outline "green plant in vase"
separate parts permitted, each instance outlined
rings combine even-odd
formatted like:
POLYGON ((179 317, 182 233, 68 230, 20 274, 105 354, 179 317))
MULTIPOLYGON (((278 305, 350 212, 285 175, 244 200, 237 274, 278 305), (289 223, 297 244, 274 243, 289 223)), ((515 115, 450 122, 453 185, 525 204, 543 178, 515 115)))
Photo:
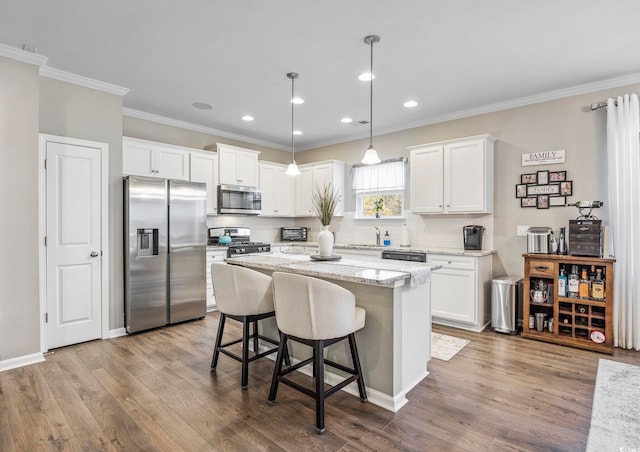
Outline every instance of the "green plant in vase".
POLYGON ((332 233, 328 229, 335 214, 336 209, 341 199, 341 195, 334 191, 330 183, 321 188, 317 187, 313 193, 312 198, 313 209, 315 214, 320 221, 323 227, 318 236, 318 240, 319 252, 321 257, 330 257, 332 254, 334 238, 332 233))
POLYGON ((384 201, 382 197, 379 198, 374 201, 375 218, 380 218, 382 210, 383 210, 384 206, 384 201))

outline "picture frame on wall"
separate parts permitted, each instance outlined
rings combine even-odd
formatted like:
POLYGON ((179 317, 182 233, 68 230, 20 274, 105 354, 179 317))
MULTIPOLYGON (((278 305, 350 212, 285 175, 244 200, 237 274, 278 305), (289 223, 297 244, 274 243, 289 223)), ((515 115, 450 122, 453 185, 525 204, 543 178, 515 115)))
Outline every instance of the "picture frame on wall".
POLYGON ((560 206, 564 207, 566 204, 566 197, 564 196, 551 196, 549 199, 549 206, 552 207, 560 207, 560 206))
POLYGON ((549 171, 549 182, 559 182, 566 181, 566 171, 549 171))
POLYGON ((528 174, 522 174, 521 177, 521 184, 536 184, 537 182, 537 174, 535 173, 532 173, 528 174))
POLYGON ((516 198, 523 198, 527 196, 527 185, 525 184, 516 184, 516 198))
POLYGON ((537 203, 537 198, 535 197, 524 197, 526 198, 521 198, 521 206, 522 208, 531 207, 536 207, 537 203))
POLYGON ((563 196, 572 196, 573 188, 572 181, 563 181, 561 182, 560 183, 560 195, 563 196))
POLYGON ((541 171, 537 171, 537 185, 545 185, 549 183, 549 171, 547 170, 543 170, 541 171))
POLYGON ((538 195, 536 199, 536 205, 537 209, 548 209, 549 207, 549 195, 538 195))

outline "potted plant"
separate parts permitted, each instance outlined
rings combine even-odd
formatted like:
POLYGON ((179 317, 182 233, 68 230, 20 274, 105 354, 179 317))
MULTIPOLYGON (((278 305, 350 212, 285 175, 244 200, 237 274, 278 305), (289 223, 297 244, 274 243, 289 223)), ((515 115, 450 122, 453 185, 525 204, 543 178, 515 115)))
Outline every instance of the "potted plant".
POLYGON ((374 203, 375 216, 376 218, 380 218, 382 210, 383 210, 384 206, 384 201, 382 197, 377 198, 374 203))
POLYGON ((319 253, 321 257, 328 257, 332 256, 332 252, 334 240, 333 234, 328 229, 334 216, 337 206, 341 199, 340 194, 333 190, 331 183, 330 183, 321 188, 317 187, 313 193, 312 199, 314 212, 320 221, 322 226, 322 230, 318 236, 319 253))

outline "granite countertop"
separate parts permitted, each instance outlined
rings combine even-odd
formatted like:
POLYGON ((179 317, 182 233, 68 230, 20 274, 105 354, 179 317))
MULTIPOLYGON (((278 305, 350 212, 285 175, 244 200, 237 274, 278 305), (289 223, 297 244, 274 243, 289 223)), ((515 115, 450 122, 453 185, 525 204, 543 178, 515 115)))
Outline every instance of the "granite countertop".
POLYGON ((429 281, 431 272, 442 266, 420 263, 409 263, 401 261, 379 260, 363 261, 344 259, 333 261, 319 261, 311 260, 309 256, 291 254, 271 253, 240 256, 225 259, 227 263, 260 269, 293 273, 372 285, 388 286, 408 282, 413 285, 420 285, 429 281))
MULTIPOLYGON (((480 257, 494 254, 496 250, 483 250, 473 251, 456 248, 452 248, 428 246, 421 245, 404 247, 396 246, 380 246, 365 244, 346 244, 334 243, 334 249, 345 249, 382 251, 386 250, 393 251, 403 251, 424 252, 428 254, 442 254, 462 256, 480 257)), ((317 246, 317 242, 301 242, 290 241, 286 242, 272 242, 271 246, 317 246)))

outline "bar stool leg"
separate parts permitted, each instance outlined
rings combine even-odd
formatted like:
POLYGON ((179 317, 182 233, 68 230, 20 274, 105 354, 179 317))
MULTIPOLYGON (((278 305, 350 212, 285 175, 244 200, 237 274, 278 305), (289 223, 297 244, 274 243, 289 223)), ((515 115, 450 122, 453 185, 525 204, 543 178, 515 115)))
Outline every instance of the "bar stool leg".
POLYGON ((219 323, 213 355, 210 369, 215 372, 220 352, 220 346, 222 341, 225 322, 226 318, 225 314, 221 313, 219 319, 219 323))
POLYGON ((246 390, 248 386, 248 373, 249 355, 250 323, 245 316, 242 321, 243 325, 242 352, 242 367, 241 386, 243 390, 246 390))
POLYGON ((286 354, 288 357, 287 340, 288 338, 286 334, 280 333, 280 342, 276 359, 269 396, 268 399, 268 404, 272 406, 275 402, 279 381, 279 377, 282 367, 283 360, 286 354))
POLYGON ((367 400, 366 390, 361 367, 355 339, 355 334, 353 333, 348 336, 349 343, 353 364, 358 377, 357 383, 361 402, 366 402, 367 400))
POLYGON ((324 414, 324 403, 325 399, 324 382, 324 360, 323 356, 324 342, 323 340, 314 341, 314 372, 315 378, 316 406, 316 433, 321 434, 325 432, 324 414))
POLYGON ((258 340, 258 322, 257 320, 253 322, 253 350, 256 355, 259 351, 258 350, 259 345, 258 340))

